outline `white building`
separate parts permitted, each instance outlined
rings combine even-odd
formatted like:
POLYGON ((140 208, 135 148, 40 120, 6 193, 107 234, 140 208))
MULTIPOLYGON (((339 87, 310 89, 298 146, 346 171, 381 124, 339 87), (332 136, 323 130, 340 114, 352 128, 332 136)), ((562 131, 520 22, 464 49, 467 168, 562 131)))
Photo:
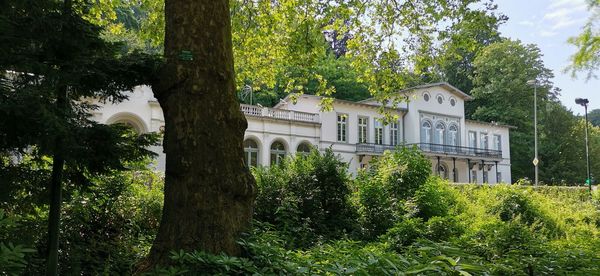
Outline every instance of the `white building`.
MULTIPOLYGON (((294 103, 288 96, 273 108, 250 105, 240 105, 248 121, 244 144, 247 163, 254 166, 278 163, 287 155, 307 151, 313 146, 321 150, 331 147, 349 166, 350 172, 355 173, 359 168, 366 167, 372 158, 403 144, 417 146, 432 160, 432 172, 456 182, 494 183, 511 181, 509 141, 509 126, 466 120, 464 114, 464 102, 470 100, 470 96, 447 83, 436 83, 411 88, 398 92, 398 96, 407 99, 395 107, 385 107, 386 113, 399 119, 387 124, 382 123, 381 104, 371 99, 358 102, 333 100, 333 111, 323 112, 319 104, 322 98, 311 95, 301 95, 294 103)), ((94 115, 94 119, 103 123, 127 123, 140 132, 160 131, 164 124, 162 110, 148 87, 137 87, 127 101, 117 104, 104 104, 94 115)), ((156 168, 164 170, 164 154, 158 146, 155 150, 159 155, 156 168)))

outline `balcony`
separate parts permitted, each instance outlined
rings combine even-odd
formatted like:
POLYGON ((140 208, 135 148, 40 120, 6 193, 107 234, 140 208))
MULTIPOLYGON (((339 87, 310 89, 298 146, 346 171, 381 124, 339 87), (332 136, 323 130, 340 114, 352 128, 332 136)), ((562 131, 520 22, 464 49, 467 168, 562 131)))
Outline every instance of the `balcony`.
POLYGON ((319 114, 288 110, 272 108, 263 107, 251 105, 241 104, 240 108, 243 113, 248 116, 259 117, 263 117, 283 120, 303 122, 314 123, 319 123, 319 114))
POLYGON ((484 149, 469 147, 458 146, 426 143, 416 143, 414 144, 409 144, 406 146, 416 146, 424 152, 428 153, 439 154, 443 154, 453 156, 468 157, 479 158, 483 158, 502 159, 502 151, 498 150, 484 149))
POLYGON ((384 151, 389 150, 393 150, 398 146, 380 144, 368 143, 360 143, 356 144, 356 153, 359 155, 379 155, 383 153, 384 151))
MULTIPOLYGON (((407 147, 415 146, 425 153, 430 153, 434 154, 468 158, 470 157, 475 158, 481 158, 502 159, 502 151, 497 150, 483 149, 459 146, 424 143, 416 143, 403 145, 407 147)), ((388 150, 393 150, 398 146, 389 145, 366 143, 356 144, 356 153, 359 155, 379 155, 388 150)))

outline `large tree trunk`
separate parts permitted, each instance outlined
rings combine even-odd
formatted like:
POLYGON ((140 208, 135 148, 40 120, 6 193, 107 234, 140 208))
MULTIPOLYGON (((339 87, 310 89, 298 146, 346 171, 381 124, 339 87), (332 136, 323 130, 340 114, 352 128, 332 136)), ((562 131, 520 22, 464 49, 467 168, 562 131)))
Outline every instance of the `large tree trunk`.
POLYGON ((167 262, 170 250, 203 250, 214 253, 224 252, 231 255, 239 255, 240 249, 236 242, 241 232, 248 229, 251 219, 255 189, 254 179, 244 164, 242 142, 247 123, 235 95, 229 0, 166 0, 165 5, 165 53, 166 63, 153 87, 164 113, 165 125, 164 149, 166 154, 166 172, 163 214, 158 234, 151 250, 147 265, 153 265, 167 262))

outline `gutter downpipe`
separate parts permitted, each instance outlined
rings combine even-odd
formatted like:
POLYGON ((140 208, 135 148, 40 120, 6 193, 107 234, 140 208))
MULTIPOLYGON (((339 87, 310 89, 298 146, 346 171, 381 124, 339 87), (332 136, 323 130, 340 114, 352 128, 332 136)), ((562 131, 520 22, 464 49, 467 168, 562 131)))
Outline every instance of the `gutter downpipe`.
POLYGON ((402 131, 403 143, 406 144, 405 129, 406 129, 405 124, 405 117, 409 111, 409 105, 408 96, 405 96, 406 102, 407 100, 407 105, 406 112, 403 113, 402 118, 402 131))

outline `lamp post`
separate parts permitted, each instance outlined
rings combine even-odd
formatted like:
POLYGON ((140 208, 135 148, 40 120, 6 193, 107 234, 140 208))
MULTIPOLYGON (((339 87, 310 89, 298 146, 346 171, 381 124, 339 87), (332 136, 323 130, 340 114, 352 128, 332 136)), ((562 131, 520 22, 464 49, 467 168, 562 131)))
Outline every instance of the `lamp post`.
POLYGON ((591 174, 590 169, 589 152, 588 131, 587 107, 589 102, 589 100, 584 98, 576 98, 575 100, 576 104, 582 105, 584 107, 585 111, 585 132, 586 154, 587 176, 586 183, 589 187, 590 193, 591 191, 591 174))
POLYGON ((538 142, 537 121, 537 91, 538 81, 534 79, 535 80, 531 80, 527 81, 528 86, 529 85, 533 85, 534 87, 534 140, 535 156, 533 160, 534 167, 535 169, 535 186, 539 185, 538 184, 538 166, 539 162, 538 155, 538 142))

